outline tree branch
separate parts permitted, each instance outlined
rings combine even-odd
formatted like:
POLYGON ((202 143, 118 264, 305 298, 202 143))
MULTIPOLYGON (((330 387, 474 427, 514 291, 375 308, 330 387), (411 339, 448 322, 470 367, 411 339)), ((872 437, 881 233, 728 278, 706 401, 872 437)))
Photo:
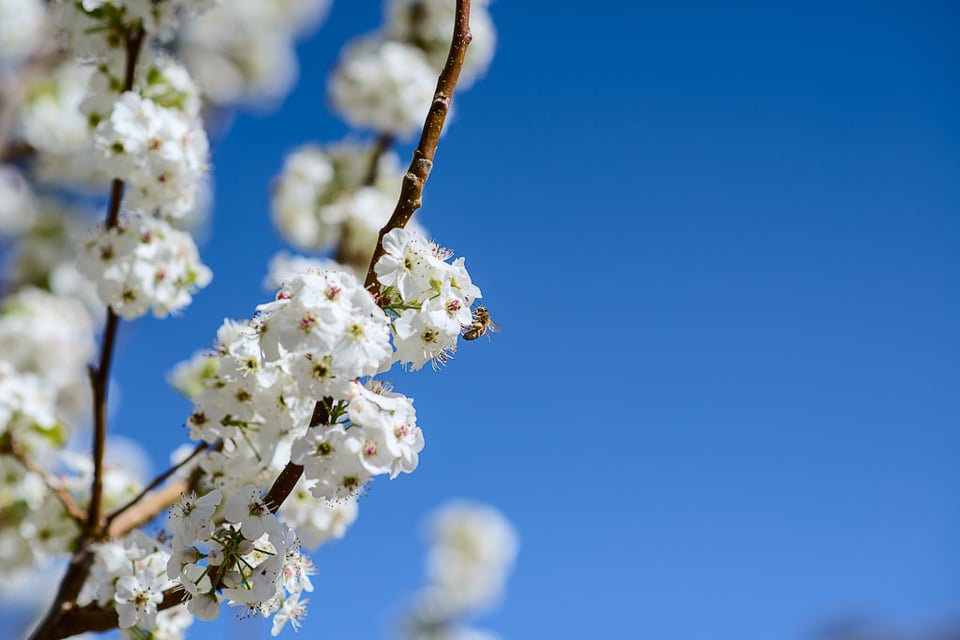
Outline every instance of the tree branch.
POLYGON ((394 141, 392 136, 387 133, 380 133, 376 139, 371 154, 370 162, 367 173, 364 179, 363 186, 371 186, 375 184, 379 175, 379 167, 381 158, 390 148, 394 141))
MULTIPOLYGON (((76 608, 76 599, 88 574, 95 555, 90 543, 104 534, 101 524, 103 480, 103 466, 107 428, 107 393, 110 367, 119 319, 113 311, 108 308, 106 326, 103 334, 99 361, 96 369, 89 369, 93 399, 94 426, 93 447, 94 476, 91 485, 91 495, 84 530, 75 553, 61 582, 56 596, 47 613, 30 636, 31 640, 66 637, 58 623, 64 613, 76 608)), ((137 59, 144 43, 145 34, 141 27, 127 34, 126 47, 126 60, 123 91, 132 90, 137 59)), ((117 225, 124 186, 123 181, 115 179, 112 183, 105 225, 111 229, 117 225)))
POLYGON ((375 269, 376 262, 384 255, 383 238, 391 230, 404 227, 421 204, 422 191, 431 171, 439 140, 462 67, 467 48, 472 38, 469 26, 470 0, 457 0, 453 38, 446 62, 440 75, 431 107, 427 115, 419 143, 413 154, 411 164, 403 180, 399 201, 389 221, 380 231, 378 243, 370 263, 364 286, 376 296, 379 292, 375 269))
POLYGON ((27 455, 23 448, 8 434, 0 440, 0 453, 7 453, 13 457, 27 470, 40 476, 47 488, 61 503, 70 517, 82 527, 86 517, 83 511, 76 503, 68 491, 55 483, 53 479, 27 455))
MULTIPOLYGON (((263 501, 270 509, 271 513, 276 514, 280 507, 293 490, 303 472, 304 467, 291 461, 286 465, 264 497, 263 501)), ((330 420, 329 408, 333 402, 332 398, 327 397, 320 401, 316 402, 309 426, 311 428, 328 424, 330 420)))
MULTIPOLYGON (((112 309, 108 307, 106 324, 102 339, 100 357, 97 367, 90 369, 91 386, 93 395, 94 427, 93 450, 94 473, 91 488, 91 495, 87 514, 85 536, 92 537, 101 534, 103 467, 107 429, 107 399, 109 383, 109 375, 119 318, 112 309)), ((144 39, 144 32, 140 28, 128 35, 126 50, 126 63, 123 90, 128 91, 132 89, 136 64, 144 39)), ((117 227, 124 188, 124 181, 115 178, 112 182, 105 226, 109 229, 117 227)))
MULTIPOLYGON (((66 610, 62 616, 56 630, 56 635, 52 637, 57 640, 85 632, 102 632, 117 628, 118 624, 118 615, 115 608, 104 608, 94 605, 89 605, 82 607, 75 607, 66 610)), ((182 588, 176 587, 165 591, 163 601, 156 606, 158 611, 165 610, 182 603, 186 594, 182 588)))

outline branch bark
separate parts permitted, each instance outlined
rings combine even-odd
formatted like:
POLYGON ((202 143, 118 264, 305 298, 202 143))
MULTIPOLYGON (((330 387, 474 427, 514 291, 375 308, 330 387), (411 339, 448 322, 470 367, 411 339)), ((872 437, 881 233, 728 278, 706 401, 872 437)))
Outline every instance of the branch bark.
MULTIPOLYGON (((107 399, 109 383, 109 375, 119 318, 113 310, 108 307, 105 329, 102 337, 100 357, 97 367, 90 369, 91 386, 93 395, 94 427, 93 450, 94 473, 91 488, 91 495, 88 509, 85 534, 91 538, 100 535, 104 528, 101 521, 102 509, 103 467, 107 429, 107 399)), ((126 64, 123 91, 132 90, 137 60, 143 44, 144 34, 141 28, 128 35, 126 50, 126 64)), ((115 178, 111 185, 110 195, 106 218, 106 228, 111 229, 117 227, 124 188, 124 181, 115 178)))

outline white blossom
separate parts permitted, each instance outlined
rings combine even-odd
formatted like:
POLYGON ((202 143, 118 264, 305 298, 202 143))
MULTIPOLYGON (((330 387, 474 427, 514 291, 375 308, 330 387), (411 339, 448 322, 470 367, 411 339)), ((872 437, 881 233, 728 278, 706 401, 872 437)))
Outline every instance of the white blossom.
POLYGON ((368 263, 376 241, 376 234, 392 213, 400 187, 402 177, 397 156, 391 152, 379 155, 376 167, 372 167, 375 150, 372 146, 362 146, 349 143, 322 146, 310 144, 297 148, 286 157, 283 169, 272 190, 272 214, 276 226, 291 244, 303 250, 325 250, 338 243, 346 243, 338 249, 340 254, 360 254, 354 263, 368 263), (372 242, 368 228, 375 225, 372 242), (376 180, 368 184, 372 169, 376 180), (365 194, 358 200, 359 193, 365 194))
POLYGON ((95 146, 105 159, 105 172, 128 183, 125 205, 128 209, 145 213, 155 212, 175 218, 183 217, 193 209, 202 178, 206 172, 208 145, 206 134, 199 120, 177 108, 165 107, 152 100, 141 97, 138 93, 131 91, 122 94, 107 117, 99 124, 94 134, 95 146))
POLYGON ((78 262, 79 269, 96 284, 101 300, 125 319, 138 318, 151 309, 156 317, 164 317, 187 306, 192 301, 192 294, 209 283, 212 277, 210 270, 201 263, 192 237, 187 233, 174 229, 163 220, 137 214, 130 214, 115 227, 102 230, 86 244, 78 262))
POLYGON ((511 524, 496 510, 490 507, 466 502, 455 502, 443 508, 434 516, 430 529, 431 547, 428 563, 428 574, 434 591, 431 598, 442 597, 442 605, 456 612, 481 609, 490 605, 501 596, 506 579, 511 571, 518 549, 518 537, 511 524))
POLYGON ((29 56, 38 46, 42 38, 45 26, 46 13, 45 4, 40 0, 0 0, 0 64, 18 63, 29 56))
POLYGON ((295 38, 305 31, 314 28, 326 12, 330 0, 316 0, 264 2, 260 0, 231 0, 223 2, 203 15, 188 21, 181 32, 180 47, 186 64, 209 100, 217 104, 228 105, 240 102, 268 103, 277 101, 290 90, 297 76, 297 62, 293 47, 295 38))
POLYGON ((153 626, 157 612, 157 606, 163 599, 162 588, 165 581, 151 570, 142 570, 131 576, 123 576, 117 580, 115 600, 121 628, 128 628, 137 625, 148 627, 153 626))
POLYGON ((376 37, 368 37, 357 41, 345 50, 330 80, 329 89, 333 105, 341 116, 353 126, 406 138, 421 127, 432 102, 437 79, 437 74, 421 50, 412 45, 376 37))
POLYGON ((274 614, 271 632, 271 636, 277 636, 288 622, 295 631, 299 629, 306 614, 306 606, 309 601, 308 599, 300 600, 300 594, 298 593, 285 598, 280 609, 274 614))
POLYGON ((11 165, 0 165, 0 200, 3 204, 0 208, 0 235, 6 235, 11 236, 23 233, 32 226, 37 216, 36 207, 32 190, 18 169, 11 165))

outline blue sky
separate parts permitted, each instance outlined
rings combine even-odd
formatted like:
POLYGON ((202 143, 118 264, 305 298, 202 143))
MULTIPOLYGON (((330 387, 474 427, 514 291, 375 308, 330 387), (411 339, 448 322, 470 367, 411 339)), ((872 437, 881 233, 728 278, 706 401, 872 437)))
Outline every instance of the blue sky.
MULTIPOLYGON (((396 377, 398 390, 415 397, 427 444, 415 475, 375 483, 348 538, 319 550, 311 614, 302 633, 324 638, 377 638, 423 577, 422 517, 447 498, 465 497, 498 505, 519 529, 523 545, 504 605, 477 623, 510 638, 647 638, 689 640, 805 638, 826 621, 852 615, 909 630, 960 618, 959 322, 960 318, 960 89, 958 78, 960 12, 951 2, 849 3, 623 3, 501 2, 492 7, 501 38, 489 75, 461 97, 425 194, 422 219, 436 239, 463 255, 503 333, 464 346, 447 370, 396 377)), ((180 318, 122 326, 118 356, 116 431, 146 440, 159 465, 183 439, 188 405, 161 384, 174 362, 209 344, 223 317, 246 318, 267 295, 260 286, 269 256, 282 246, 268 219, 268 186, 287 151, 306 141, 334 141, 347 132, 324 104, 325 77, 342 42, 379 24, 379 5, 339 1, 321 31, 301 47, 302 82, 274 115, 240 114, 213 156, 218 195, 212 233, 202 251, 215 279, 180 318)), ((194 627, 194 637, 243 637, 248 624, 194 627)))

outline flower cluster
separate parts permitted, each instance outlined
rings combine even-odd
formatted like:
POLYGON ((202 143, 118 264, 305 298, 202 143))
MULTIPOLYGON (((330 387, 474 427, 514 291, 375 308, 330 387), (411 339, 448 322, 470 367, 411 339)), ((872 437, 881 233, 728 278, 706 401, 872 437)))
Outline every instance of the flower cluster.
POLYGON ((417 466, 419 452, 423 447, 422 433, 416 425, 416 416, 410 399, 387 391, 379 384, 372 391, 354 382, 352 397, 348 405, 350 423, 329 425, 325 428, 308 430, 305 436, 295 442, 291 455, 292 462, 303 466, 306 479, 315 481, 311 489, 313 496, 336 502, 356 496, 374 475, 389 474, 392 478, 401 472, 411 473, 417 466))
POLYGON ((132 185, 125 204, 134 211, 155 212, 174 218, 185 216, 192 209, 199 186, 198 180, 204 170, 207 152, 207 140, 196 120, 192 120, 176 109, 166 108, 131 91, 121 94, 108 117, 97 128, 94 139, 96 147, 104 156, 106 172, 132 185))
POLYGON ((45 16, 44 3, 40 0, 0 0, 0 66, 22 63, 37 48, 43 35, 45 16))
POLYGON ((385 288, 381 295, 389 301, 386 306, 399 315, 394 325, 397 360, 417 370, 430 360, 436 365, 443 365, 456 350, 458 337, 463 328, 470 325, 472 316, 470 307, 474 300, 481 297, 481 292, 472 282, 461 257, 451 263, 445 262, 453 253, 427 241, 418 233, 405 229, 394 229, 384 237, 383 244, 386 253, 374 266, 379 281, 385 288))
POLYGON ((45 395, 51 399, 51 410, 66 417, 75 417, 78 412, 86 407, 87 391, 84 385, 86 366, 94 352, 92 319, 84 308, 76 299, 51 293, 38 288, 26 287, 5 299, 0 307, 0 362, 6 362, 16 373, 34 375, 45 390, 45 395))
POLYGON ((377 154, 376 149, 351 143, 325 145, 307 144, 295 150, 286 158, 282 173, 274 185, 272 196, 272 210, 275 224, 294 246, 306 250, 323 251, 339 244, 340 262, 366 266, 375 246, 378 232, 393 211, 402 176, 396 155, 392 153, 377 154))
POLYGON ((330 89, 333 105, 347 122, 354 126, 404 137, 411 135, 422 122, 430 106, 436 84, 434 71, 423 52, 415 46, 374 36, 354 42, 346 50, 331 80, 330 89))
POLYGON ((294 48, 295 40, 305 31, 314 27, 324 15, 329 5, 329 0, 301 0, 297 2, 265 2, 261 0, 229 0, 220 3, 196 19, 188 21, 180 33, 179 50, 191 73, 203 89, 205 97, 213 103, 226 106, 240 102, 273 102, 284 96, 294 84, 297 74, 297 63, 294 48))
POLYGON ((448 640, 452 638, 479 638, 497 640, 497 635, 464 627, 462 620, 488 608, 501 597, 516 557, 518 546, 517 534, 508 520, 494 508, 469 502, 455 501, 442 507, 433 517, 429 527, 428 584, 417 596, 405 625, 405 635, 411 640, 448 640))
MULTIPOLYGON (((65 4, 60 16, 61 34, 73 54, 88 67, 88 90, 80 105, 64 84, 64 99, 51 103, 50 110, 79 108, 89 128, 87 153, 77 153, 78 148, 56 149, 72 157, 93 159, 87 179, 103 182, 113 179, 112 201, 125 194, 124 207, 130 213, 122 222, 112 218, 85 245, 78 267, 95 285, 102 302, 126 319, 139 317, 151 309, 160 318, 189 304, 193 292, 209 283, 210 271, 200 263, 192 237, 173 228, 172 223, 194 213, 207 169, 208 141, 200 117, 200 94, 184 67, 158 49, 158 43, 171 39, 183 16, 203 10, 209 2, 89 0, 65 4)), ((79 75, 65 72, 65 82, 79 75)))
POLYGON ((124 319, 135 319, 151 309, 156 317, 163 317, 188 305, 192 299, 191 294, 210 283, 211 271, 201 263, 191 236, 175 229, 161 220, 140 214, 130 214, 115 227, 103 229, 86 244, 77 262, 81 272, 95 282, 100 298, 124 319))
POLYGON ((222 450, 205 456, 201 464, 219 487, 230 490, 246 482, 273 475, 289 462, 305 466, 306 488, 314 496, 336 504, 358 495, 373 475, 413 472, 424 443, 410 398, 391 392, 386 383, 357 381, 389 368, 395 358, 391 340, 391 319, 349 272, 310 271, 295 276, 280 289, 274 301, 258 307, 258 315, 251 324, 225 323, 218 335, 215 373, 198 381, 201 389, 194 397, 195 409, 188 420, 192 437, 212 443, 223 442, 222 450), (327 419, 315 427, 307 426, 320 401, 327 419))
POLYGON ((155 633, 166 633, 178 638, 182 632, 193 620, 174 609, 158 612, 158 605, 163 601, 163 591, 176 585, 167 576, 166 568, 171 554, 171 547, 164 541, 149 537, 135 530, 122 539, 98 544, 95 548, 95 561, 78 597, 78 604, 82 606, 94 603, 102 608, 112 603, 119 615, 119 626, 124 629, 134 627, 155 633))
POLYGON ((187 609, 200 620, 212 620, 218 616, 221 603, 242 607, 251 613, 266 617, 274 614, 274 636, 288 620, 296 627, 305 613, 306 600, 300 600, 301 592, 314 590, 309 578, 314 571, 312 561, 301 551, 299 539, 293 529, 280 522, 263 500, 257 487, 251 483, 240 488, 225 501, 219 488, 199 497, 187 495, 171 510, 172 550, 165 572, 188 593, 187 609))

